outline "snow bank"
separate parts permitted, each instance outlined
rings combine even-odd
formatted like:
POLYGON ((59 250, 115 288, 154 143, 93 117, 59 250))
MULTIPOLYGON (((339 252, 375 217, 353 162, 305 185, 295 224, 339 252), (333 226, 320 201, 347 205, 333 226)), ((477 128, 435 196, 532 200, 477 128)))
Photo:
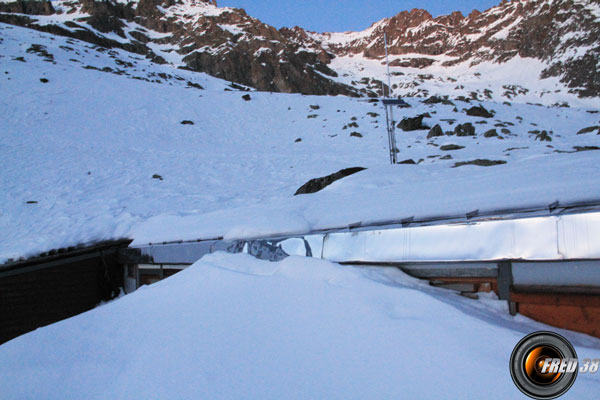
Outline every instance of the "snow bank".
MULTIPOLYGON (((249 256, 215 253, 204 258, 182 273, 91 311, 22 336, 0 347, 0 389, 3 399, 43 398, 130 399, 240 399, 325 398, 329 399, 450 398, 473 399, 480 398, 501 399, 521 397, 510 378, 508 363, 513 346, 526 334, 546 327, 521 316, 511 317, 506 312, 504 303, 485 295, 481 301, 469 300, 449 292, 429 287, 395 269, 347 267, 313 259, 291 257, 279 263, 260 261, 249 256)), ((580 357, 600 358, 600 340, 569 332, 561 332, 573 342, 580 357)), ((580 375, 566 398, 592 398, 600 389, 596 376, 580 375)))

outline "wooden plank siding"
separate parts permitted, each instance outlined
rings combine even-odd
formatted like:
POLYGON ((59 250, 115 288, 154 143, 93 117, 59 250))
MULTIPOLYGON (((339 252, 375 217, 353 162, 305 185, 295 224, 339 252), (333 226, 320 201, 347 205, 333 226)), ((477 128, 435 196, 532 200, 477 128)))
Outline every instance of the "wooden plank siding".
POLYGON ((0 344, 40 327, 65 319, 91 309, 104 300, 108 300, 114 297, 122 286, 124 273, 122 267, 118 262, 116 248, 126 246, 130 241, 114 241, 48 257, 43 257, 0 266, 0 344))

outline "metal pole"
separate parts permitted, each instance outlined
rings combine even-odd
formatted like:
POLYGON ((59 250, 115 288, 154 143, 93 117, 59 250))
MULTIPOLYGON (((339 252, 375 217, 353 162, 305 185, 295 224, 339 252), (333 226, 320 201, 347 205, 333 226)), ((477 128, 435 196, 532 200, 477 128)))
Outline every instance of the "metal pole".
POLYGON ((386 114, 386 129, 388 133, 388 143, 389 149, 390 163, 394 165, 393 150, 393 146, 390 131, 389 114, 388 109, 389 105, 384 105, 385 110, 386 114))
MULTIPOLYGON (((393 165, 397 162, 396 148, 395 131, 395 123, 393 113, 393 106, 389 104, 389 121, 388 118, 388 110, 386 105, 386 118, 388 131, 390 150, 390 160, 393 165)), ((391 82, 389 66, 389 60, 387 40, 387 35, 384 31, 384 40, 386 60, 386 64, 388 87, 388 98, 391 98, 391 82)))

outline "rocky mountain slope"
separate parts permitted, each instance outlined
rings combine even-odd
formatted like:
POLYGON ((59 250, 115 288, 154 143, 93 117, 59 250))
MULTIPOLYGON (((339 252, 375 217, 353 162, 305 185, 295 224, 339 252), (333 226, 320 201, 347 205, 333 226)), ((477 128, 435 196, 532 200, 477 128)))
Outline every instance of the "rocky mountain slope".
POLYGON ((393 95, 420 96, 447 94, 481 100, 534 102, 563 105, 579 98, 597 98, 600 94, 600 0, 515 0, 502 3, 484 12, 474 11, 466 17, 458 12, 434 18, 425 10, 405 11, 376 23, 363 32, 321 33, 308 32, 299 27, 277 29, 249 16, 241 9, 217 7, 214 1, 192 0, 137 0, 127 3, 117 0, 99 2, 90 0, 10 2, 0 2, 0 21, 85 40, 106 47, 115 47, 141 54, 158 63, 168 63, 266 91, 293 92, 308 94, 380 95, 385 78, 383 33, 387 33, 394 81, 392 85, 393 95))

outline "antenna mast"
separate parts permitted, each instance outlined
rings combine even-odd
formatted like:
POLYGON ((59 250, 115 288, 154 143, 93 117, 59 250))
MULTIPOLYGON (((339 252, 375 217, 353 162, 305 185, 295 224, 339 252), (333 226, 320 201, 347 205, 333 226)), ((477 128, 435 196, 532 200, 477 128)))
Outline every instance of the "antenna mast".
POLYGON ((386 123, 388 135, 388 140, 390 155, 390 160, 391 164, 396 164, 397 160, 397 152, 395 136, 395 123, 393 113, 393 108, 394 104, 399 104, 399 101, 391 98, 391 88, 388 53, 387 36, 384 31, 385 54, 386 56, 386 63, 388 86, 388 95, 386 99, 383 83, 382 86, 382 94, 383 98, 382 101, 385 107, 386 113, 386 123))

